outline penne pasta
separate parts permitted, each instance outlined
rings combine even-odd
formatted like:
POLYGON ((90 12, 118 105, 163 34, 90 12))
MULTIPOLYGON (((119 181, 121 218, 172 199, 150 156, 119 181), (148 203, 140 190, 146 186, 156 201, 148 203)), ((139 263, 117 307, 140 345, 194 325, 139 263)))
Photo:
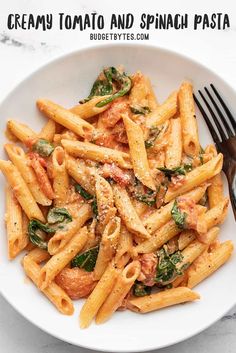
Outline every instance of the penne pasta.
POLYGON ((148 93, 147 95, 148 105, 151 111, 155 110, 159 105, 155 93, 151 84, 150 78, 146 77, 145 78, 148 93))
MULTIPOLYGON (((149 233, 152 234, 163 225, 168 222, 171 218, 171 210, 174 204, 174 201, 170 202, 153 213, 143 221, 143 223, 149 233)), ((207 188, 207 184, 204 184, 200 186, 183 195, 184 197, 194 201, 196 204, 203 196, 207 188)))
POLYGON ((51 142, 53 141, 55 133, 56 133, 56 124, 54 120, 50 119, 48 119, 47 123, 44 125, 40 132, 38 136, 38 138, 44 139, 51 142))
POLYGON ((94 217, 91 223, 88 227, 88 239, 86 243, 84 249, 83 247, 83 251, 87 250, 96 246, 100 243, 100 236, 99 238, 96 234, 96 231, 97 219, 95 218, 94 217))
MULTIPOLYGON (((206 251, 210 244, 214 242, 216 239, 219 233, 219 229, 218 227, 214 227, 209 230, 206 236, 208 241, 206 242, 208 243, 203 243, 196 239, 191 242, 181 253, 183 257, 183 259, 176 266, 177 269, 181 270, 181 268, 185 268, 190 266, 194 261, 196 259, 205 251, 206 251)), ((177 278, 173 283, 173 287, 175 287, 179 284, 181 283, 184 278, 184 275, 177 277, 177 278)))
POLYGON ((82 308, 80 312, 79 321, 80 319, 80 328, 87 328, 90 324, 111 291, 113 287, 117 277, 119 273, 119 270, 115 268, 113 263, 110 263, 107 268, 100 280, 93 291, 87 299, 82 308))
POLYGON ((196 239, 196 232, 193 230, 188 230, 190 229, 182 231, 180 235, 179 234, 178 243, 178 247, 180 251, 184 249, 196 239))
POLYGON ((98 146, 94 144, 86 142, 66 140, 62 140, 61 142, 63 146, 68 153, 74 157, 77 157, 87 159, 87 158, 98 162, 107 163, 111 163, 113 162, 118 164, 122 168, 129 169, 131 168, 130 159, 128 154, 120 151, 104 147, 98 146))
POLYGON ((85 223, 88 220, 92 217, 91 205, 85 204, 77 211, 77 214, 70 223, 66 224, 65 229, 60 230, 60 229, 55 233, 48 243, 48 250, 49 254, 54 255, 61 251, 75 235, 85 223))
POLYGON ((38 158, 32 158, 30 162, 30 164, 33 169, 35 173, 36 177, 41 189, 47 198, 51 200, 55 198, 54 192, 47 173, 46 174, 46 170, 43 167, 38 158))
POLYGON ((46 261, 51 258, 50 257, 49 253, 45 250, 38 248, 36 248, 32 250, 24 257, 28 259, 29 258, 33 261, 38 264, 40 264, 45 261, 46 261))
POLYGON ((47 206, 51 205, 52 201, 45 195, 41 189, 35 174, 32 168, 30 167, 29 162, 26 155, 24 151, 21 147, 15 145, 9 144, 5 144, 4 146, 7 153, 10 159, 16 167, 17 168, 28 187, 30 191, 36 202, 40 204, 40 205, 47 206))
POLYGON ((99 251, 96 263, 94 270, 94 276, 96 280, 101 278, 105 270, 109 263, 112 259, 116 251, 118 245, 120 233, 120 218, 118 217, 114 217, 106 226, 102 235, 101 242, 100 241, 99 251))
POLYGON ((165 157, 165 166, 170 169, 177 167, 181 165, 182 155, 182 140, 181 123, 180 118, 175 118, 177 119, 171 119, 170 122, 170 133, 167 148, 166 146, 165 157))
POLYGON ((11 133, 15 136, 22 142, 25 144, 26 144, 31 140, 33 140, 37 138, 37 134, 30 128, 26 125, 18 122, 14 120, 8 120, 7 125, 7 127, 11 133))
POLYGON ((101 113, 106 110, 110 107, 110 104, 107 104, 102 107, 97 107, 96 105, 101 101, 110 97, 109 95, 104 95, 106 96, 98 96, 93 98, 87 102, 84 102, 86 103, 76 105, 70 109, 71 112, 77 115, 81 118, 84 119, 88 119, 92 117, 101 113))
POLYGON ((92 195, 95 195, 95 177, 93 172, 92 169, 87 166, 83 160, 77 160, 70 156, 66 155, 66 166, 68 174, 78 183, 89 193, 92 195))
POLYGON ((183 149, 186 154, 192 156, 198 156, 200 149, 197 124, 193 96, 193 91, 191 83, 187 82, 183 82, 181 86, 178 94, 179 104, 180 115, 182 128, 183 140, 183 149))
POLYGON ((24 211, 29 219, 34 218, 44 222, 44 217, 41 211, 26 184, 24 180, 21 176, 17 169, 10 161, 6 161, 0 160, 0 169, 4 174, 13 190, 15 196, 24 211))
POLYGON ((123 225, 121 228, 119 240, 116 253, 114 260, 115 264, 118 268, 123 268, 128 262, 133 255, 133 243, 132 236, 123 225))
POLYGON ((133 108, 139 110, 137 109, 143 108, 143 109, 147 108, 151 109, 151 107, 149 107, 149 102, 150 98, 153 102, 153 91, 151 91, 151 86, 147 79, 141 72, 138 72, 133 75, 132 80, 133 82, 133 86, 130 92, 129 97, 130 106, 133 108), (150 95, 152 95, 151 99, 150 95))
POLYGON ((152 190, 156 190, 155 184, 150 172, 145 146, 143 133, 141 127, 132 121, 127 115, 123 115, 123 120, 128 138, 128 140, 130 151, 130 156, 132 163, 135 176, 146 186, 152 190))
POLYGON ((133 311, 141 313, 145 313, 153 311, 170 306, 178 304, 195 300, 200 298, 199 294, 190 290, 189 288, 183 287, 176 288, 170 289, 164 291, 147 296, 142 297, 132 298, 128 300, 129 308, 133 311))
POLYGON ((170 201, 180 195, 191 190, 192 188, 196 187, 205 182, 214 176, 219 173, 222 168, 223 160, 223 155, 220 153, 219 155, 208 162, 194 169, 188 173, 186 174, 183 185, 176 189, 168 189, 166 194, 165 197, 165 201, 166 203, 170 201))
POLYGON ((75 114, 66 109, 59 105, 54 103, 51 101, 44 99, 42 99, 37 101, 37 106, 41 112, 42 112, 49 118, 53 120, 63 126, 71 130, 79 136, 84 137, 85 137, 92 133, 94 129, 94 127, 90 124, 84 120, 80 118, 75 114))
POLYGON ((150 238, 137 245, 133 250, 137 253, 150 253, 155 251, 159 248, 176 235, 180 233, 181 229, 177 227, 177 226, 173 220, 170 220, 156 231, 150 238))
POLYGON ((116 208, 114 207, 113 192, 111 187, 107 180, 102 177, 98 175, 96 177, 96 182, 95 187, 96 191, 96 195, 98 214, 98 224, 97 231, 101 233, 103 232, 105 228, 109 221, 113 219, 116 213, 116 208))
POLYGON ((133 233, 138 235, 140 237, 145 239, 150 237, 149 233, 147 231, 143 225, 134 208, 131 202, 127 192, 124 188, 120 187, 118 184, 113 186, 114 201, 120 216, 125 224, 128 230, 133 233))
POLYGON ((52 156, 53 176, 53 182, 54 198, 55 196, 54 203, 56 205, 61 205, 65 204, 67 198, 67 194, 69 186, 69 178, 66 167, 65 154, 65 153, 62 147, 59 146, 54 149, 52 156))
POLYGON ((204 240, 206 231, 215 226, 223 222, 227 214, 229 202, 229 198, 226 198, 213 208, 209 210, 200 217, 198 222, 197 225, 197 231, 202 234, 202 238, 199 234, 198 236, 202 239, 202 242, 204 240))
POLYGON ((148 211, 148 206, 146 204, 139 201, 135 199, 132 199, 131 201, 134 208, 138 216, 140 217, 145 214, 146 211, 148 211))
POLYGON ((209 180, 210 184, 207 190, 208 196, 209 207, 212 208, 219 204, 224 199, 223 190, 223 183, 222 178, 220 173, 216 175, 211 179, 209 180))
POLYGON ((173 92, 166 100, 163 104, 159 105, 156 109, 149 114, 146 119, 146 125, 148 129, 150 129, 162 124, 171 118, 176 114, 177 110, 177 92, 173 92))
POLYGON ((49 261, 44 265, 40 271, 39 277, 38 284, 41 290, 45 289, 54 279, 59 272, 71 261, 84 246, 86 242, 88 237, 87 232, 87 227, 83 227, 76 235, 74 235, 71 239, 65 246, 61 251, 51 257, 49 261))
POLYGON ((108 320, 111 316, 122 304, 123 299, 124 299, 130 290, 135 281, 138 277, 140 273, 141 267, 139 261, 133 261, 127 265, 124 269, 121 274, 119 274, 113 289, 99 310, 96 317, 96 323, 99 324, 103 323, 108 320))
POLYGON ((15 197, 11 188, 7 186, 6 195, 6 213, 5 217, 7 232, 8 251, 8 255, 9 259, 14 259, 21 251, 28 244, 25 241, 23 233, 23 220, 22 209, 19 204, 15 197))
MULTIPOLYGON (((74 311, 74 307, 72 301, 62 288, 59 287, 55 282, 51 282, 48 287, 42 290, 42 291, 47 298, 52 302, 61 313, 67 315, 72 315, 74 311)), ((26 274, 34 283, 38 288, 38 283, 40 271, 40 267, 33 259, 28 256, 26 256, 23 261, 23 266, 26 274)))
POLYGON ((197 260, 197 263, 194 263, 192 268, 188 271, 188 278, 187 285, 190 289, 194 287, 208 277, 213 273, 227 261, 230 257, 233 251, 233 243, 230 241, 226 241, 223 243, 212 252, 208 253, 206 257, 205 257, 203 261, 199 258, 200 261, 197 260))

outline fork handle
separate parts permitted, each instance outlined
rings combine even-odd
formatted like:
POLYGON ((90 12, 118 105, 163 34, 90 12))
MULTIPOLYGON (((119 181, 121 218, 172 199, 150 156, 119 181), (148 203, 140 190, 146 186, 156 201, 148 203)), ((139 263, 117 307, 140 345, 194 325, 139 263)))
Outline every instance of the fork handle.
POLYGON ((234 215, 236 222, 236 164, 231 164, 231 165, 228 171, 227 176, 228 181, 229 185, 229 190, 230 198, 234 215))

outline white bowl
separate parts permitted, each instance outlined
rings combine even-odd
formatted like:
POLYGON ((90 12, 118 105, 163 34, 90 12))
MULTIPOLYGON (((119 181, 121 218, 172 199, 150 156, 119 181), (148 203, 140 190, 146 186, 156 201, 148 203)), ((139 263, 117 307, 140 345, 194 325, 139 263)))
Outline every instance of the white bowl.
MULTIPOLYGON (((71 317, 61 315, 43 295, 30 282, 26 281, 20 262, 21 255, 15 260, 9 263, 7 256, 6 234, 4 229, 4 192, 5 180, 0 174, 1 198, 0 206, 2 235, 0 239, 0 273, 1 277, 0 284, 1 293, 13 307, 31 322, 43 330, 60 339, 78 346, 104 351, 123 352, 135 352, 155 349, 171 345, 186 339, 202 331, 221 317, 236 303, 236 259, 234 254, 229 262, 208 279, 196 287, 201 296, 201 300, 196 302, 177 306, 147 314, 141 315, 127 311, 115 313, 111 320, 100 326, 93 324, 86 330, 80 330, 78 322, 78 314, 81 307, 81 301, 75 304, 75 314, 71 317)), ((193 83, 196 90, 213 82, 226 99, 227 104, 236 112, 236 93, 217 75, 207 68, 187 58, 175 53, 155 47, 136 45, 122 45, 105 46, 82 50, 60 58, 41 68, 18 85, 0 106, 0 114, 1 146, 6 139, 4 135, 6 120, 11 117, 19 120, 28 124, 37 131, 42 126, 44 119, 38 112, 35 106, 36 98, 44 97, 54 100, 64 106, 69 107, 75 104, 79 99, 87 96, 93 82, 102 67, 123 64, 129 74, 139 69, 150 77, 160 102, 179 86, 183 79, 190 79, 193 83)), ((231 209, 227 219, 221 228, 220 239, 235 239, 235 225, 231 209)), ((197 117, 199 125, 201 142, 203 146, 212 141, 210 134, 199 113, 197 117)), ((2 148, 0 158, 6 158, 2 148)))

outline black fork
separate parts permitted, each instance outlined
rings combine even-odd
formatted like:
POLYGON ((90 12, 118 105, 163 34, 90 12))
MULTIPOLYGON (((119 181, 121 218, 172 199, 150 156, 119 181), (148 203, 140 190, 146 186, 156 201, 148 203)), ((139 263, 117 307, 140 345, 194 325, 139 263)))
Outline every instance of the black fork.
POLYGON ((225 173, 228 181, 229 191, 230 197, 235 219, 236 221, 236 121, 217 90, 212 83, 209 88, 204 87, 204 93, 198 89, 199 94, 203 101, 208 111, 208 114, 194 94, 193 96, 195 101, 199 109, 202 114, 211 134, 216 146, 218 152, 221 152, 224 156, 223 170, 225 173))

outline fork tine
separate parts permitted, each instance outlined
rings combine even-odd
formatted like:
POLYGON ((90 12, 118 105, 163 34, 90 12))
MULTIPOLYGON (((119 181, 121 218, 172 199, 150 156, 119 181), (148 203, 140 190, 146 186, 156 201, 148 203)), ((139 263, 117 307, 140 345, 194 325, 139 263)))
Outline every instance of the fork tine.
POLYGON ((225 127, 226 130, 229 136, 229 137, 233 137, 234 135, 233 130, 232 132, 231 128, 228 123, 218 106, 212 96, 207 88, 208 87, 204 87, 205 90, 208 96, 215 108, 220 117, 224 127, 225 127))
POLYGON ((200 90, 198 90, 198 91, 200 95, 207 107, 217 127, 219 133, 222 139, 222 140, 226 140, 227 138, 224 131, 221 126, 214 112, 206 99, 200 90))
POLYGON ((218 135, 215 131, 215 129, 212 124, 206 113, 203 108, 199 101, 195 95, 194 93, 193 96, 193 97, 202 115, 203 116, 206 123, 211 134, 213 139, 216 144, 220 142, 218 135))
POLYGON ((216 89, 213 84, 210 84, 210 85, 214 92, 216 96, 220 102, 228 117, 230 121, 232 126, 234 129, 235 132, 236 130, 236 123, 234 118, 230 111, 226 105, 216 89))

